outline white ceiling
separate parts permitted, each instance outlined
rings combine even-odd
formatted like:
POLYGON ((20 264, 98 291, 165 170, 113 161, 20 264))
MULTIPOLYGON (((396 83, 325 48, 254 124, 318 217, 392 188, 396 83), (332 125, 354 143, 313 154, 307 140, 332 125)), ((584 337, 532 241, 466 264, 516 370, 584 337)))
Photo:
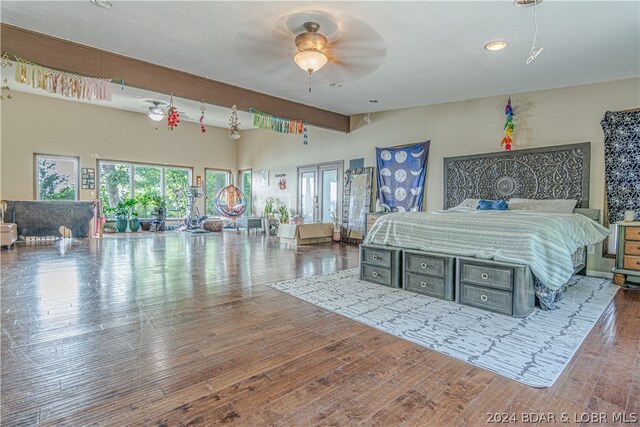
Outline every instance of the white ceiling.
MULTIPOLYGON (((640 1, 562 1, 546 0, 537 7, 539 27, 538 44, 545 49, 533 64, 524 64, 534 36, 533 8, 516 8, 511 1, 335 2, 282 2, 208 1, 135 2, 113 0, 113 9, 102 9, 85 0, 72 2, 3 1, 0 7, 3 22, 294 101, 349 115, 368 112, 370 98, 379 100, 370 110, 379 111, 635 77, 640 76, 640 1), (309 77, 293 63, 294 39, 302 23, 309 18, 317 19, 333 47, 330 63, 311 77, 312 92, 308 92, 309 77), (490 53, 483 48, 486 43, 495 39, 507 40, 507 49, 490 53), (334 82, 343 84, 340 88, 329 87, 334 82)), ((230 110, 222 108, 220 120, 225 127, 230 110)))

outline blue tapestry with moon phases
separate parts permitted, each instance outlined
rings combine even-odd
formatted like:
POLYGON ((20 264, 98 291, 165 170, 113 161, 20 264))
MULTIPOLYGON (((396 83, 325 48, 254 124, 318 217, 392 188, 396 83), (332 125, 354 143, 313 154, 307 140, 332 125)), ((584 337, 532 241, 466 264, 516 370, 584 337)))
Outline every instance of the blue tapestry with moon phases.
POLYGON ((422 210, 424 189, 430 140, 422 143, 402 147, 376 148, 377 166, 378 170, 377 179, 379 209, 401 212, 422 210))

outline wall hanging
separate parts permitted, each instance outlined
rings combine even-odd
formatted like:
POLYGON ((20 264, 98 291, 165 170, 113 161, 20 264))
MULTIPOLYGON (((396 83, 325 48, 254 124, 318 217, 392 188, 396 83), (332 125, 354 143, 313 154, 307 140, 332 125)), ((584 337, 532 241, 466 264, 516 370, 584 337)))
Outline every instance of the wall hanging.
POLYGON ((378 195, 378 204, 380 210, 401 212, 410 211, 422 211, 424 189, 430 141, 406 146, 383 148, 376 147, 376 155, 378 171, 377 177, 378 195))
POLYGON ((174 106, 173 101, 173 96, 171 93, 170 103, 169 110, 168 108, 167 115, 167 123, 168 129, 172 131, 177 127, 180 122, 178 109, 174 106))
POLYGON ((205 110, 206 110, 204 103, 204 98, 201 103, 200 109, 201 113, 199 120, 201 131, 202 135, 206 133, 206 129, 203 123, 205 110))
POLYGON ((506 121, 505 119, 504 130, 505 134, 501 142, 501 146, 502 145, 506 151, 511 151, 512 145, 512 135, 515 129, 515 124, 513 120, 513 112, 511 100, 510 95, 505 108, 506 121))
POLYGON ((36 64, 6 52, 2 53, 2 66, 6 67, 11 61, 15 61, 15 81, 18 83, 28 85, 32 87, 44 90, 50 93, 56 94, 67 97, 92 101, 111 101, 111 79, 105 79, 82 76, 53 69, 36 64))
POLYGON ((274 116, 260 111, 250 107, 249 111, 253 116, 253 125, 261 129, 269 130, 280 133, 289 134, 302 134, 304 145, 307 145, 308 141, 307 130, 307 126, 305 122, 301 120, 296 120, 274 116))
POLYGON ((239 125, 240 125, 238 118, 236 105, 234 104, 232 107, 232 112, 229 121, 230 128, 229 129, 229 138, 233 140, 237 140, 241 137, 239 125))
POLYGON ((633 111, 607 112, 601 122, 604 133, 605 157, 605 176, 606 182, 608 218, 610 224, 624 220, 624 210, 634 210, 636 220, 640 211, 640 110, 633 111))

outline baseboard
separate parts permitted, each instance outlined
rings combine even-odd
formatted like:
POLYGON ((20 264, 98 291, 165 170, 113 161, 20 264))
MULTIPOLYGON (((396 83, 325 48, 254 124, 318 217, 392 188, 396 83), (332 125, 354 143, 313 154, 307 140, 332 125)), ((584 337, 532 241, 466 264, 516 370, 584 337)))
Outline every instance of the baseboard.
POLYGON ((587 276, 591 276, 605 278, 613 278, 613 273, 609 272, 596 271, 592 270, 587 270, 587 276))

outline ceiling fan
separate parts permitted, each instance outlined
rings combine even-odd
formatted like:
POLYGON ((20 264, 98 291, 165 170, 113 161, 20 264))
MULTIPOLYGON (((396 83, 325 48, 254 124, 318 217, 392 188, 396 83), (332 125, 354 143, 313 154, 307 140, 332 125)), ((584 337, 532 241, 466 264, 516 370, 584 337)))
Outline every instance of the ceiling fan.
POLYGON ((348 15, 336 17, 321 11, 311 11, 290 14, 271 20, 262 16, 243 28, 235 38, 235 50, 241 60, 252 69, 260 73, 287 83, 298 81, 305 76, 299 68, 327 83, 336 82, 343 84, 357 80, 373 72, 380 67, 386 55, 386 45, 381 35, 367 23, 348 15))

